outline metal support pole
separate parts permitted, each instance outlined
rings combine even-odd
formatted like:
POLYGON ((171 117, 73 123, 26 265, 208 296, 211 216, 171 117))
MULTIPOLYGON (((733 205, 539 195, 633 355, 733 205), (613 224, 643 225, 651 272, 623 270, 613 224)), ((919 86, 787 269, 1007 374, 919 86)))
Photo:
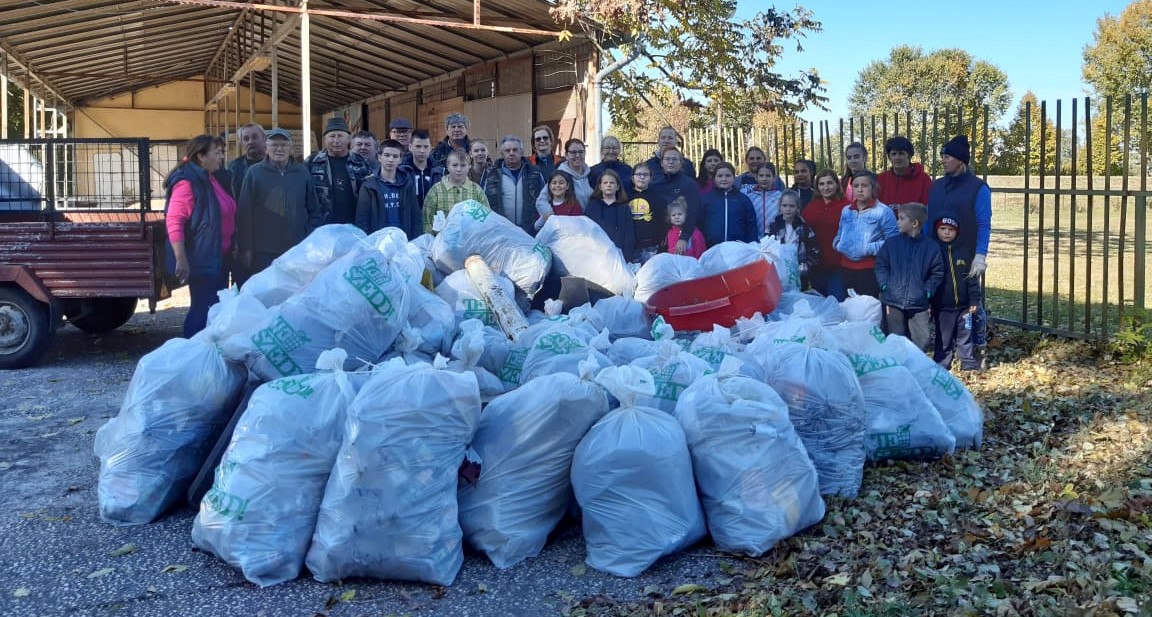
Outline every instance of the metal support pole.
POLYGON ((1148 197, 1142 194, 1135 197, 1134 221, 1135 225, 1133 258, 1134 256, 1134 288, 1133 303, 1136 309, 1142 311, 1147 307, 1146 301, 1147 285, 1146 271, 1147 263, 1148 197))
POLYGON ((274 48, 272 52, 271 79, 271 107, 272 119, 271 126, 274 128, 279 126, 279 101, 278 78, 278 49, 274 48))
POLYGON ((300 26, 301 52, 301 71, 302 122, 301 126, 302 132, 301 144, 303 157, 307 158, 312 152, 311 136, 311 81, 310 76, 311 72, 310 61, 310 16, 307 10, 307 0, 302 0, 301 5, 302 13, 300 26))

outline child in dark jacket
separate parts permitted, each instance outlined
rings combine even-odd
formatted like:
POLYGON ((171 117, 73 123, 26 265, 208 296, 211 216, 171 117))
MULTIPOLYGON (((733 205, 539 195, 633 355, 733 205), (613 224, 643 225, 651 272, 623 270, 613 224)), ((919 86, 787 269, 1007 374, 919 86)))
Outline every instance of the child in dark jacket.
POLYGON ((982 298, 982 292, 978 277, 970 276, 969 269, 973 256, 955 241, 958 235, 959 223, 955 217, 945 216, 936 221, 936 233, 943 259, 945 272, 939 291, 932 297, 933 314, 936 332, 934 348, 934 359, 944 370, 950 370, 954 354, 959 356, 962 370, 980 370, 980 364, 974 353, 972 319, 982 298))
POLYGON ((704 235, 708 246, 714 246, 722 242, 729 241, 756 242, 760 236, 756 223, 755 209, 750 199, 735 186, 735 170, 731 164, 724 162, 716 168, 714 176, 715 188, 702 198, 702 205, 704 224, 704 235))
POLYGON ((365 233, 370 234, 385 227, 396 227, 404 231, 409 239, 414 239, 423 233, 423 225, 420 200, 416 185, 416 179, 399 166, 404 146, 393 140, 385 140, 380 147, 378 158, 380 165, 378 171, 364 180, 359 192, 354 221, 365 233))
POLYGON ((781 193, 779 200, 779 213, 768 227, 768 235, 775 237, 781 244, 795 244, 797 248, 798 265, 801 278, 801 290, 809 288, 808 272, 820 265, 820 249, 815 233, 799 213, 800 207, 800 194, 793 190, 786 190, 781 193))
POLYGON ((880 288, 885 332, 907 336, 919 349, 926 350, 931 340, 930 299, 939 287, 944 277, 944 266, 938 245, 921 231, 927 216, 926 207, 918 202, 900 205, 897 217, 897 224, 900 234, 884 243, 876 257, 876 278, 880 288))
POLYGON ((586 216, 599 224, 623 255, 625 261, 637 261, 634 225, 627 195, 624 191, 619 177, 614 170, 605 170, 600 176, 598 184, 590 198, 585 212, 586 216))

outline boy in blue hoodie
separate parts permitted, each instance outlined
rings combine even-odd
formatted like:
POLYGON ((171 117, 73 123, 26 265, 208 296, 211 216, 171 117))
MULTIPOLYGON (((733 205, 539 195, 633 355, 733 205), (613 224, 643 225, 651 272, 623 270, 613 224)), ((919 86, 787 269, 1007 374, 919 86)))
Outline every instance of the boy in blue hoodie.
POLYGON ((937 291, 944 277, 944 266, 939 246, 922 232, 927 216, 926 207, 918 202, 899 205, 897 217, 899 235, 886 241, 877 254, 875 268, 876 280, 880 287, 885 332, 908 337, 921 350, 927 349, 931 339, 931 327, 930 300, 937 291))
POLYGON ((756 222, 755 209, 750 199, 735 185, 736 179, 734 166, 724 161, 715 170, 713 189, 702 197, 702 206, 704 223, 703 227, 706 243, 710 247, 725 241, 755 242, 761 237, 756 222))
POLYGON ((402 229, 410 240, 422 234, 421 204, 414 177, 399 166, 404 155, 403 145, 394 140, 386 140, 380 146, 378 155, 379 167, 378 172, 365 179, 360 189, 356 209, 355 222, 365 233, 370 234, 385 227, 396 227, 402 229))
POLYGON ((939 290, 932 298, 933 314, 936 331, 934 350, 934 359, 944 370, 950 370, 954 355, 959 355, 962 370, 980 370, 980 364, 974 353, 972 320, 982 299, 982 294, 979 278, 970 276, 970 266, 974 256, 956 242, 960 230, 957 217, 945 216, 936 221, 936 236, 940 246, 945 269, 945 274, 939 290))

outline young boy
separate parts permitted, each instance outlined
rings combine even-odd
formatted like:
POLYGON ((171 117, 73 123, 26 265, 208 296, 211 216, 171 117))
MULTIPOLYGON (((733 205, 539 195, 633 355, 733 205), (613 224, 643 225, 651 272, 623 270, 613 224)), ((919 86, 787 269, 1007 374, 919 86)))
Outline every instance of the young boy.
POLYGON ((969 254, 956 242, 960 225, 955 217, 944 216, 936 222, 936 235, 943 258, 945 273, 939 292, 933 295, 932 303, 936 332, 934 350, 934 359, 944 370, 950 370, 954 354, 959 356, 962 370, 980 370, 980 364, 974 353, 972 320, 983 297, 978 277, 969 277, 969 268, 973 255, 969 254))
POLYGON ((432 186, 423 204, 423 233, 434 234, 432 227, 436 213, 442 211, 446 216, 456 204, 468 200, 473 200, 489 207, 487 198, 480 186, 470 180, 468 175, 471 165, 470 155, 462 150, 454 150, 447 154, 446 161, 447 173, 441 181, 432 186))
POLYGON ((899 235, 886 241, 877 255, 875 269, 877 283, 880 287, 885 332, 906 336, 920 349, 926 349, 931 340, 930 300, 943 281, 945 270, 939 247, 932 239, 924 236, 922 229, 927 216, 926 206, 916 202, 900 205, 897 216, 899 235))
POLYGON ((410 240, 422 234, 421 207, 414 178, 406 171, 399 168, 404 153, 403 146, 395 140, 387 140, 380 144, 378 156, 379 166, 378 172, 366 178, 361 187, 358 198, 355 217, 356 225, 369 234, 385 227, 397 227, 404 231, 410 240))

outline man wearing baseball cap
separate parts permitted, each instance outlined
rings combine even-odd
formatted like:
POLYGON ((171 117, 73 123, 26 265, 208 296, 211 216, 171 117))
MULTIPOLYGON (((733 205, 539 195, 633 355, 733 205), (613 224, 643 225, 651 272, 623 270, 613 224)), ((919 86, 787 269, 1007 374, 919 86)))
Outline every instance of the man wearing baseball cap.
POLYGON ((354 222, 358 192, 364 179, 370 175, 372 167, 363 157, 350 150, 350 129, 342 117, 332 117, 326 122, 323 134, 324 149, 313 154, 305 163, 311 175, 317 199, 325 214, 325 223, 340 223, 345 224, 354 222))
POLYGON ((389 127, 389 138, 402 144, 407 153, 410 146, 411 135, 414 127, 407 118, 399 117, 391 120, 389 127))

